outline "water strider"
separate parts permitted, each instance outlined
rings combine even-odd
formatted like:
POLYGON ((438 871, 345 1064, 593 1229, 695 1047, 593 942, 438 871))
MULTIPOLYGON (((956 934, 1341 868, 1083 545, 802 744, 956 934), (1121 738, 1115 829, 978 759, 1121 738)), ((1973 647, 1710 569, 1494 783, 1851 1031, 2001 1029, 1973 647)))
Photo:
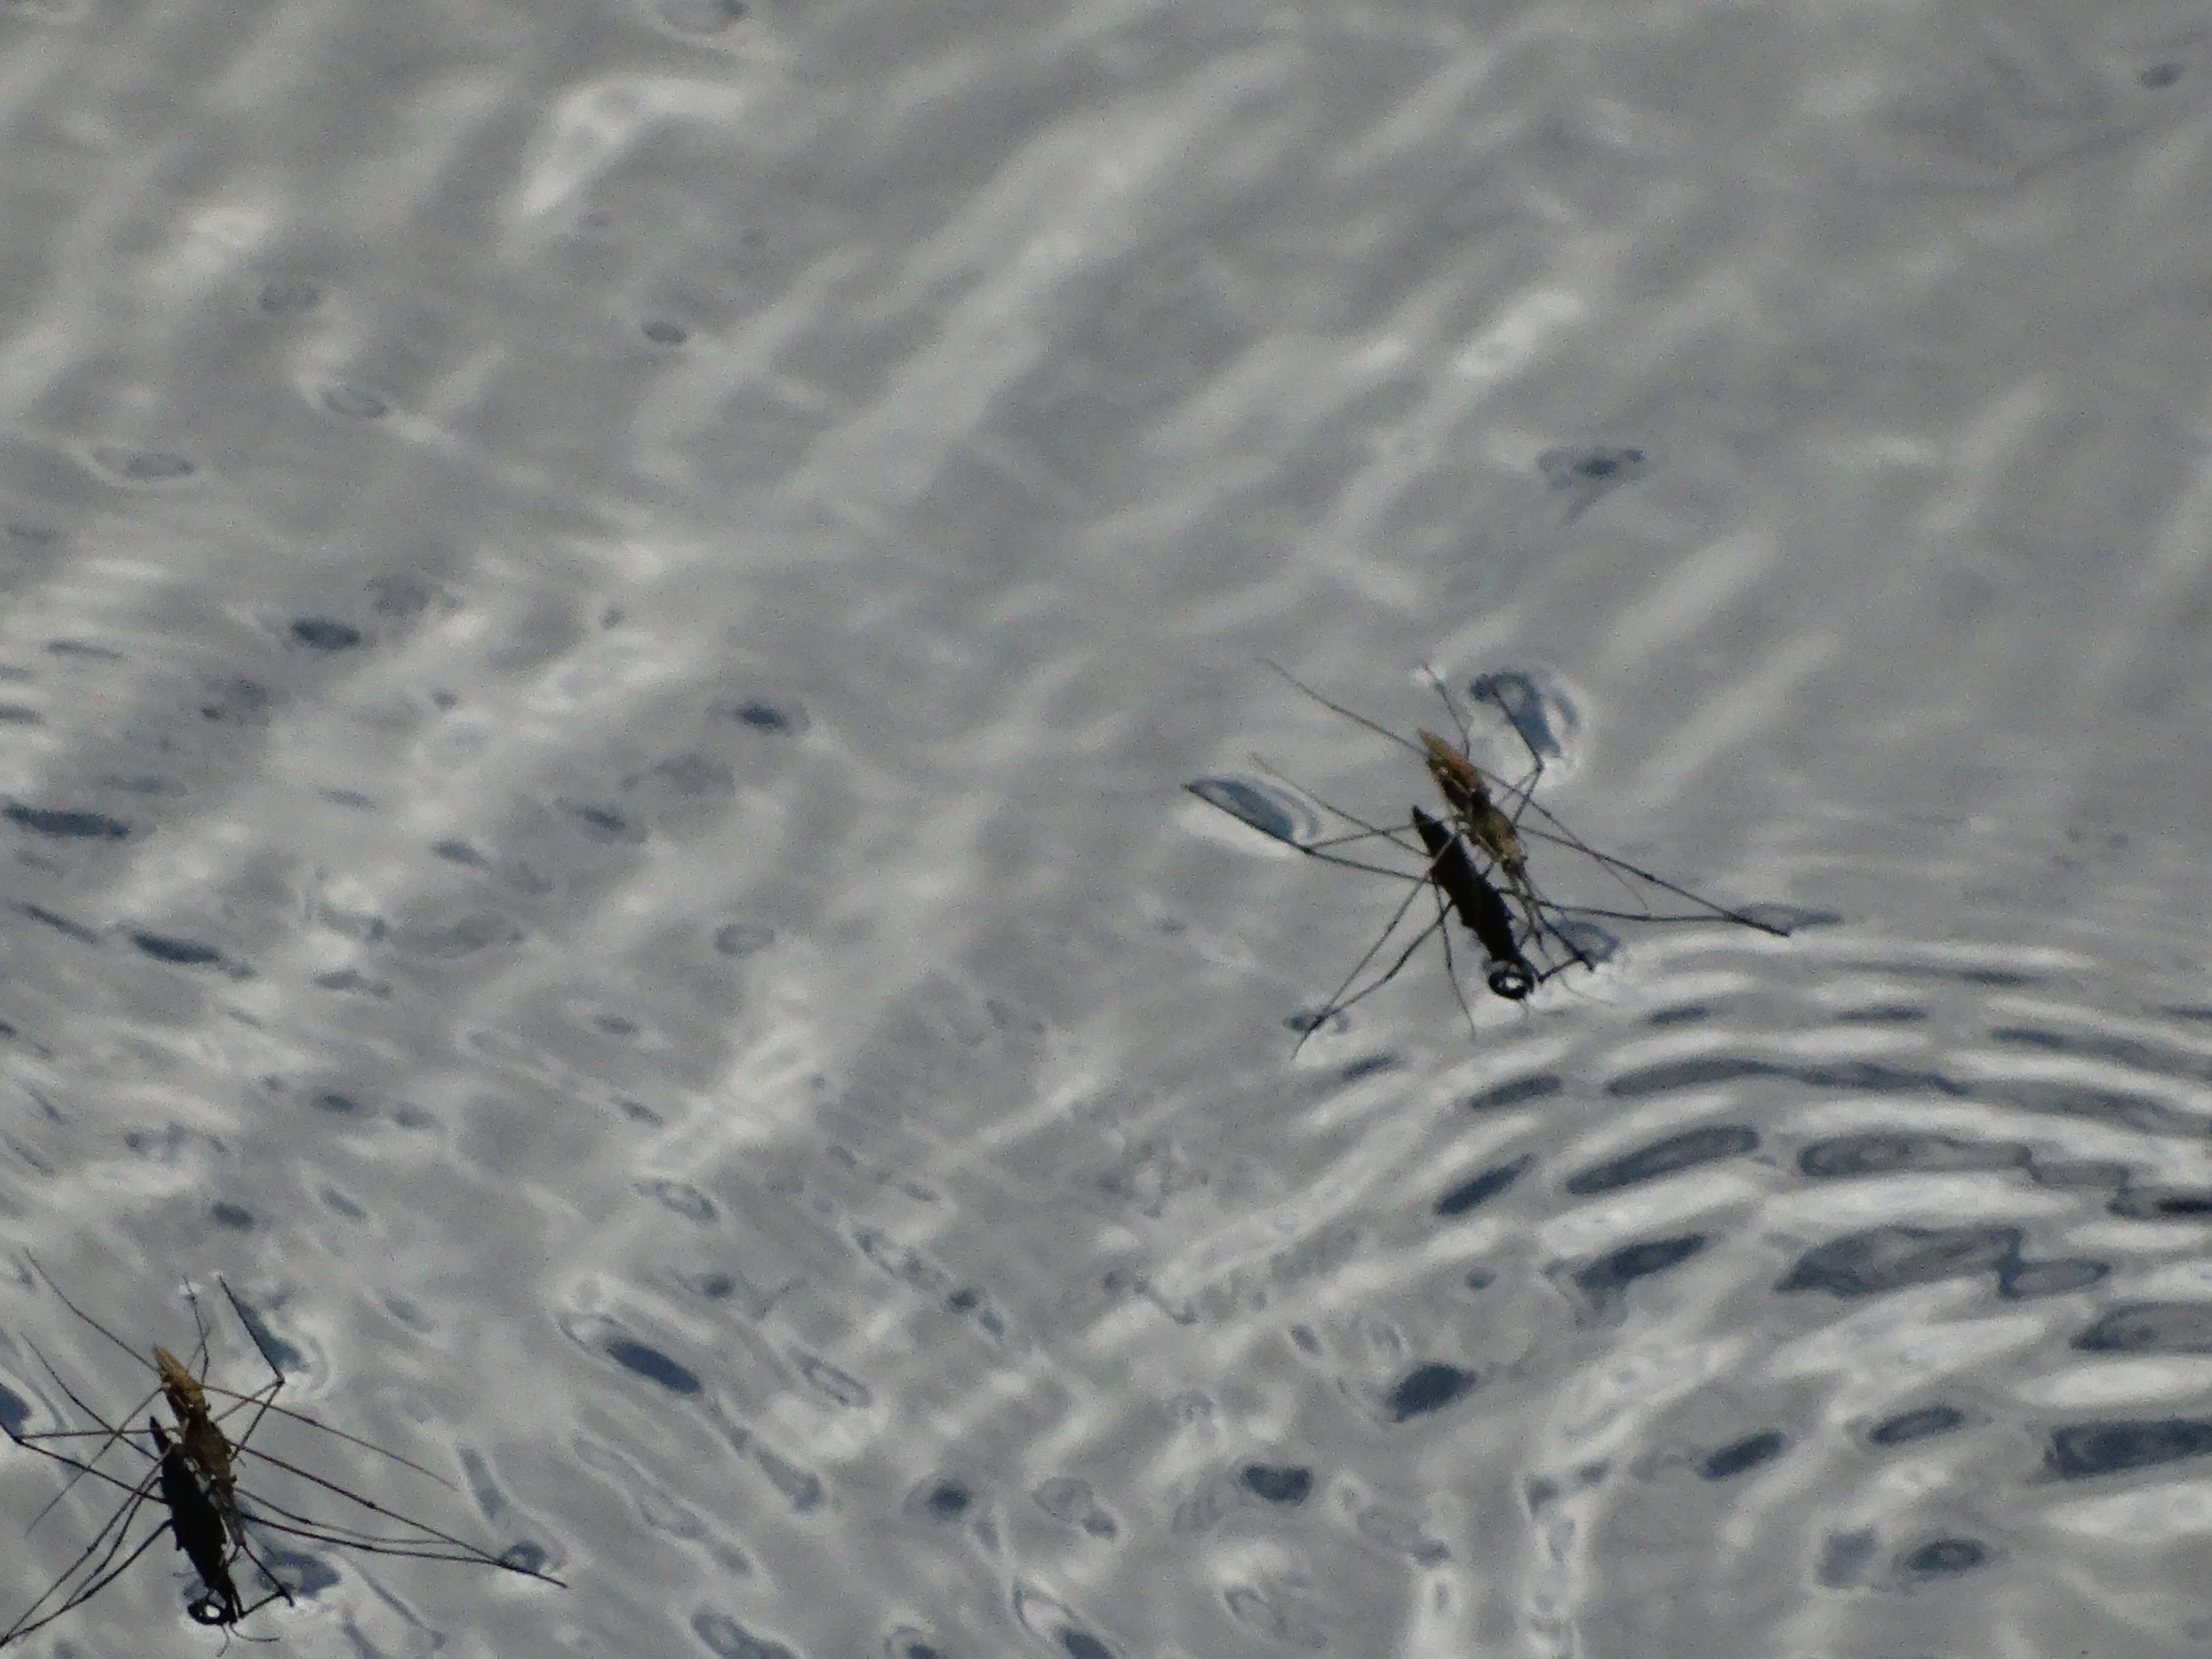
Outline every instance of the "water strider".
MULTIPOLYGON (((158 1346, 153 1349, 155 1384, 118 1423, 131 1422, 156 1399, 166 1400, 175 1422, 169 1430, 149 1415, 151 1450, 87 1405, 35 1346, 27 1343, 60 1391, 91 1425, 29 1432, 5 1425, 13 1443, 74 1471, 61 1493, 33 1519, 33 1526, 81 1480, 89 1478, 123 1494, 88 1541, 0 1639, 0 1647, 27 1636, 91 1599, 116 1579, 167 1532, 191 1562, 203 1586, 185 1606, 194 1621, 226 1630, 275 1601, 294 1596, 255 1544, 255 1535, 288 1537, 380 1555, 486 1565, 560 1586, 561 1581, 509 1553, 500 1555, 254 1445, 254 1435, 269 1421, 289 1422, 330 1440, 367 1450, 452 1490, 451 1484, 417 1463, 277 1403, 285 1378, 243 1305, 225 1283, 223 1291, 270 1373, 270 1381, 246 1395, 208 1382, 209 1329, 192 1297, 198 1340, 192 1365, 158 1346), (281 1474, 366 1513, 358 1522, 309 1512, 287 1492, 281 1502, 264 1474, 249 1487, 240 1472, 258 1468, 281 1474), (233 1571, 240 1559, 252 1563, 269 1592, 248 1605, 238 1591, 233 1571), (141 1509, 151 1502, 167 1512, 133 1547, 130 1534, 141 1509), (118 1446, 139 1460, 128 1479, 102 1462, 118 1446)), ((40 1276, 70 1311, 141 1365, 148 1364, 137 1352, 69 1299, 40 1269, 40 1276)))
POLYGON ((1545 769, 1543 756, 1493 681, 1476 682, 1479 700, 1494 701, 1528 753, 1529 773, 1516 784, 1486 773, 1471 759, 1472 729, 1441 679, 1429 676, 1460 734, 1456 744, 1424 728, 1416 743, 1316 691, 1275 664, 1267 665, 1310 699, 1419 756, 1448 813, 1443 820, 1414 807, 1412 820, 1419 846, 1324 800, 1261 763, 1263 769, 1352 828, 1345 835, 1306 838, 1293 833, 1286 815, 1255 813, 1245 798, 1255 793, 1212 779, 1189 787, 1202 799, 1309 857, 1408 883, 1407 897, 1324 1009, 1305 1024, 1306 1033, 1391 981, 1432 933, 1441 936, 1455 994, 1467 1007, 1452 963, 1447 915, 1455 915, 1490 957, 1486 981, 1493 994, 1518 1002, 1569 965, 1596 966, 1575 924, 1591 919, 1646 923, 1724 922, 1785 938, 1790 930, 1718 904, 1629 861, 1590 848, 1533 797, 1545 769), (1530 871, 1529 842, 1570 852, 1604 872, 1638 906, 1634 910, 1556 902, 1547 896, 1530 871), (1383 972, 1356 993, 1351 988, 1388 944, 1422 892, 1434 893, 1438 914, 1383 972), (1416 869, 1396 868, 1344 854, 1343 848, 1383 843, 1421 860, 1416 869), (1647 895, 1662 891, 1696 908, 1689 912, 1658 910, 1647 895))

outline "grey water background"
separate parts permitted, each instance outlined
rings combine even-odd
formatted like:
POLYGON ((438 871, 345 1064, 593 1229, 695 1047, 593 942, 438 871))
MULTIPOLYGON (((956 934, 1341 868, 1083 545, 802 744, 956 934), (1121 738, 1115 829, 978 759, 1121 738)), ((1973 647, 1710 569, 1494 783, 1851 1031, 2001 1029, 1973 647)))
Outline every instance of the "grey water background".
MULTIPOLYGON (((303 1409, 445 1472, 453 1492, 294 1426, 286 1455, 495 1548, 533 1545, 566 1593, 477 1569, 302 1549, 301 1607, 256 1616, 286 1652, 804 1656, 2097 1656, 2202 1653, 2212 1508, 2212 988, 2206 984, 2212 15, 2202 3, 991 6, 21 2, 0 14, 0 779, 8 865, 0 931, 0 1407, 33 1430, 71 1415, 29 1343, 100 1409, 125 1410, 145 1381, 30 1274, 24 1252, 135 1343, 191 1341, 183 1284, 225 1277, 265 1323, 303 1409), (1395 818, 1423 783, 1409 759, 1268 675, 1264 655, 1402 732, 1437 719, 1417 670, 1527 675, 1561 738, 1543 799, 1587 837, 1715 896, 1808 919, 1795 937, 1622 926, 1605 968, 1463 1019, 1432 956, 1292 1056, 1288 1027, 1348 969, 1396 896, 1270 847, 1181 792, 1268 760, 1316 792, 1395 818)), ((50 1653, 209 1652, 167 1549, 33 1644, 50 1653)), ((0 1466, 10 1618, 105 1510, 79 1493, 16 1544, 56 1473, 16 1454, 0 1466)), ((252 1386, 258 1361, 222 1322, 214 1374, 252 1386)))

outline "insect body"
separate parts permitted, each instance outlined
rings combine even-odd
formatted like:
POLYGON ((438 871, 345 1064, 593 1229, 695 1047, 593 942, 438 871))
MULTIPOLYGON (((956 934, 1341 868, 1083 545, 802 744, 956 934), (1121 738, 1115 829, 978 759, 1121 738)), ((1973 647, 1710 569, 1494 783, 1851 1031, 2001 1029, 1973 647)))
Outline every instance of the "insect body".
POLYGON ((163 1392, 178 1426, 181 1453, 205 1481, 214 1507, 235 1544, 244 1544, 235 1503, 236 1478, 230 1455, 230 1443, 211 1417, 204 1389, 188 1367, 166 1349, 155 1344, 151 1349, 163 1392))
POLYGON ((1431 856, 1430 878, 1465 926, 1486 948, 1492 963, 1485 981, 1495 995, 1519 1001, 1531 994, 1540 978, 1528 961, 1515 934, 1511 914, 1497 889, 1477 871, 1463 842, 1450 833, 1440 821, 1417 806, 1411 809, 1412 823, 1431 856))
POLYGON ((182 1443, 170 1440, 157 1420, 149 1417, 148 1427, 159 1455, 157 1470, 160 1492, 169 1512, 169 1522, 176 1547, 185 1553, 201 1579, 205 1593, 186 1608, 198 1623, 231 1626, 245 1615, 241 1600, 228 1568, 225 1517, 202 1486, 192 1461, 182 1443))

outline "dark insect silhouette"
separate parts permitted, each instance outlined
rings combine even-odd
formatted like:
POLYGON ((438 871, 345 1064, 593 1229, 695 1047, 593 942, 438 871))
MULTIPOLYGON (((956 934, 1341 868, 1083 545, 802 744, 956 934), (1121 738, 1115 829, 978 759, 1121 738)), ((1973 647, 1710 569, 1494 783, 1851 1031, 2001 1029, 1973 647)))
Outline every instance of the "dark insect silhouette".
POLYGON ((32 1431, 5 1425, 13 1443, 72 1471, 63 1488, 31 1522, 33 1528, 83 1480, 119 1495, 80 1550, 0 1638, 0 1647, 27 1637, 87 1602, 115 1581, 166 1534, 191 1564, 202 1588, 185 1605, 193 1620, 226 1632, 276 1601, 293 1602, 293 1594, 269 1558, 270 1540, 296 1540, 374 1554, 484 1565, 557 1585, 562 1582, 531 1565, 529 1546, 501 1555, 395 1510, 254 1443, 266 1424, 288 1424, 302 1437, 360 1449, 452 1491, 452 1485, 421 1465, 277 1403, 285 1379, 251 1316, 225 1283, 223 1291, 270 1376, 252 1393, 238 1393, 208 1381, 210 1332, 195 1296, 191 1303, 199 1336, 191 1364, 156 1345, 151 1364, 62 1292, 40 1269, 40 1275, 70 1312, 154 1376, 154 1388, 112 1423, 88 1404, 33 1343, 24 1343, 81 1419, 78 1425, 32 1431), (262 1590, 249 1601, 236 1583, 240 1562, 252 1565, 262 1590), (145 1413, 149 1443, 142 1444, 123 1426, 145 1413), (167 1402, 173 1421, 167 1427, 146 1409, 157 1399, 167 1402), (137 1531, 139 1513, 151 1504, 163 1512, 150 1528, 137 1531))

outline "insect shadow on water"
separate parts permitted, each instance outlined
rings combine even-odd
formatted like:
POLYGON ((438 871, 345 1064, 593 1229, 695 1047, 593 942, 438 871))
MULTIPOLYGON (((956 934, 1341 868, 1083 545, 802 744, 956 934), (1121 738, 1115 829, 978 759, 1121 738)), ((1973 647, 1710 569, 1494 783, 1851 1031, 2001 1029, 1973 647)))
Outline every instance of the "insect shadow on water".
POLYGON ((1572 965, 1594 969, 1602 954, 1595 921, 1650 923, 1723 922, 1786 938, 1789 929, 1723 906, 1629 861, 1589 847, 1534 798, 1546 768, 1543 752, 1528 734, 1529 711, 1515 707, 1502 680, 1491 677, 1474 683, 1478 701, 1492 702, 1518 738, 1530 763, 1524 777, 1510 783, 1475 765, 1472 726, 1442 679, 1428 670, 1428 678, 1452 720, 1457 742, 1422 729, 1416 742, 1326 696, 1273 662, 1266 664, 1311 700, 1418 756, 1448 811, 1443 820, 1414 805, 1410 820, 1419 845, 1320 797, 1259 760, 1262 770, 1350 828, 1337 835, 1301 836, 1285 813, 1244 811, 1254 791, 1213 780, 1189 787, 1201 799, 1305 856, 1407 884, 1405 899, 1323 1009, 1301 1019, 1300 1048, 1321 1025, 1393 981, 1432 934, 1441 939, 1452 988, 1472 1027, 1474 1021, 1455 969, 1448 922, 1455 917, 1480 944, 1490 959, 1485 981, 1494 995, 1518 1002, 1572 965), (1617 884, 1633 909, 1557 902, 1546 895, 1529 870, 1529 842, 1576 854, 1617 884), (1432 896, 1436 915, 1384 969, 1356 991, 1352 988, 1390 942, 1424 892, 1432 896), (1350 854, 1385 844, 1421 860, 1417 869, 1394 868, 1350 854), (1664 894, 1692 908, 1662 911, 1652 902, 1652 894, 1664 894))
POLYGON ((453 1491, 453 1484, 418 1463, 276 1402, 286 1380, 253 1320, 226 1283, 217 1281, 270 1373, 270 1380, 249 1394, 222 1388, 208 1380, 210 1331, 196 1295, 191 1297, 198 1338, 191 1364, 156 1345, 152 1363, 70 1299, 34 1261, 31 1264, 71 1314, 155 1374, 155 1386, 114 1423, 104 1418, 76 1392, 35 1345, 25 1342, 53 1382, 88 1425, 26 1432, 15 1423, 3 1424, 13 1443, 74 1472, 30 1523, 33 1528, 83 1480, 123 1494, 78 1553, 0 1638, 0 1647, 25 1638, 82 1605, 114 1582, 167 1533, 191 1564, 202 1586, 185 1608, 193 1621, 226 1632, 273 1601, 295 1600, 265 1554, 271 1534, 380 1555, 486 1565, 559 1586, 562 1582, 509 1554, 500 1555, 376 1501, 253 1443, 255 1434, 272 1419, 369 1452, 453 1491), (299 1507, 315 1498, 275 1497, 265 1471, 278 1473, 352 1507, 336 1521, 299 1507), (232 1571, 241 1559, 252 1564, 267 1589, 250 1605, 239 1592, 232 1571), (166 1512, 149 1530, 131 1537, 140 1510, 151 1503, 166 1512), (174 1422, 167 1430, 149 1410, 156 1399, 166 1401, 174 1422), (141 1444, 126 1427, 143 1413, 151 1447, 141 1444), (134 1462, 120 1474, 105 1461, 121 1448, 134 1462))

